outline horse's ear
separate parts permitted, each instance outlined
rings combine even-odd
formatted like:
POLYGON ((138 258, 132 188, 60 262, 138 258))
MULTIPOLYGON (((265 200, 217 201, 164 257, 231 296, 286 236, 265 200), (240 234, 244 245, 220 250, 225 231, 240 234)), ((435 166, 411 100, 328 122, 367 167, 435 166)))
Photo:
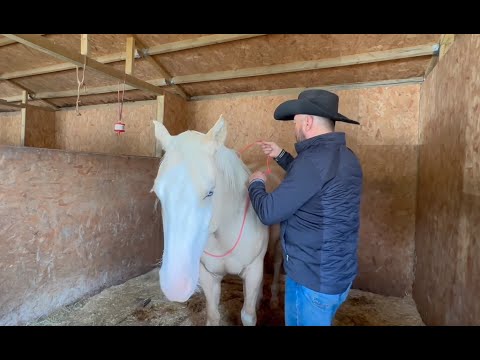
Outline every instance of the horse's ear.
POLYGON ((156 120, 152 120, 154 125, 154 131, 156 139, 159 141, 164 151, 165 149, 165 152, 172 137, 165 126, 160 122, 156 120))
POLYGON ((224 144, 225 141, 227 136, 227 126, 224 118, 221 114, 219 118, 213 127, 208 131, 207 136, 208 136, 214 141, 219 144, 224 144))

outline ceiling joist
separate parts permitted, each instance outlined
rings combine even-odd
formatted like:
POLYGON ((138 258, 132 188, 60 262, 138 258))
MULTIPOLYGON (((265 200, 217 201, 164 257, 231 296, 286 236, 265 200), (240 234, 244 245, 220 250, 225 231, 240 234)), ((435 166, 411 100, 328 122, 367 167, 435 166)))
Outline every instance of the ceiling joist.
MULTIPOLYGON (((332 91, 356 89, 383 86, 391 86, 420 83, 424 81, 423 77, 415 77, 413 78, 401 79, 377 81, 342 84, 319 86, 309 87, 308 89, 322 89, 332 91)), ((222 94, 198 96, 194 96, 189 99, 193 101, 218 99, 225 98, 235 98, 245 96, 249 97, 254 96, 270 96, 297 95, 307 88, 290 88, 270 90, 251 91, 222 94)))
POLYGON ((267 75, 279 74, 293 72, 339 67, 378 62, 388 61, 423 56, 430 56, 436 53, 439 44, 433 43, 423 45, 373 52, 317 60, 307 61, 302 61, 285 64, 258 67, 235 70, 233 70, 178 76, 172 78, 172 83, 177 84, 181 84, 232 79, 238 78, 267 75))
MULTIPOLYGON (((0 47, 8 45, 17 43, 16 41, 8 38, 3 38, 1 39, 0 40, 0 47)), ((40 36, 46 35, 44 34, 37 34, 40 36)))
MULTIPOLYGON (((185 84, 206 81, 234 79, 236 78, 286 73, 291 72, 313 70, 326 68, 347 66, 352 65, 401 59, 435 54, 438 49, 438 44, 434 43, 430 43, 424 45, 374 52, 310 61, 306 61, 244 69, 190 75, 173 77, 171 81, 176 84, 180 83, 185 84)), ((77 95, 77 90, 66 90, 68 91, 46 92, 40 92, 36 94, 36 98, 57 98, 68 97, 77 95)), ((92 87, 87 89, 84 95, 92 95, 116 92, 118 89, 117 85, 108 85, 110 86, 92 87)), ((169 85, 165 78, 161 78, 147 81, 153 86, 163 87, 169 85)), ((5 99, 10 102, 19 101, 21 100, 19 96, 13 96, 5 99)), ((139 89, 134 86, 126 86, 125 91, 139 89)), ((341 84, 332 84, 333 87, 341 84)))
POLYGON ((0 100, 0 105, 7 106, 9 107, 21 109, 26 107, 28 105, 22 104, 17 104, 9 103, 8 101, 1 99, 0 100))
POLYGON ((18 109, 29 108, 46 111, 56 111, 54 110, 49 108, 36 106, 35 105, 25 104, 14 104, 7 101, 3 99, 0 99, 0 105, 5 106, 6 106, 18 109))
MULTIPOLYGON (((148 55, 144 55, 145 58, 165 79, 166 84, 171 82, 171 76, 158 60, 154 59, 154 58, 147 54, 148 55)), ((131 35, 134 40, 135 46, 139 51, 143 51, 141 50, 146 48, 145 44, 134 34, 131 35)), ((188 95, 185 92, 181 87, 177 85, 173 85, 174 88, 179 95, 184 99, 188 99, 188 95)))
MULTIPOLYGON (((148 48, 143 45, 139 52, 143 56, 150 56, 184 50, 197 48, 217 44, 230 42, 250 38, 266 35, 264 34, 218 34, 216 35, 203 36, 198 38, 179 41, 155 46, 148 48)), ((11 79, 51 73, 68 70, 75 69, 75 65, 68 63, 57 64, 33 69, 9 72, 0 74, 0 79, 11 79)), ((100 63, 105 64, 122 61, 125 61, 126 57, 125 51, 119 53, 109 54, 95 58, 94 60, 100 63)), ((12 43, 17 41, 11 40, 12 43)), ((138 44, 138 36, 136 40, 138 44)), ((3 39, 9 41, 11 39, 3 39)))
POLYGON ((163 94, 164 91, 153 85, 130 75, 123 73, 107 65, 98 62, 92 59, 87 56, 83 56, 79 53, 74 52, 61 46, 57 45, 50 41, 37 35, 31 34, 2 34, 11 39, 37 50, 64 61, 68 61, 78 66, 84 66, 108 76, 114 79, 123 81, 127 84, 135 87, 141 90, 156 94, 163 94))
MULTIPOLYGON (((35 92, 13 80, 4 80, 8 83, 22 90, 23 91, 27 91, 28 95, 29 95, 31 100, 36 100, 35 97, 35 92)), ((37 100, 41 101, 46 104, 50 109, 44 109, 47 110, 58 110, 58 108, 56 105, 45 99, 39 99, 37 100)))

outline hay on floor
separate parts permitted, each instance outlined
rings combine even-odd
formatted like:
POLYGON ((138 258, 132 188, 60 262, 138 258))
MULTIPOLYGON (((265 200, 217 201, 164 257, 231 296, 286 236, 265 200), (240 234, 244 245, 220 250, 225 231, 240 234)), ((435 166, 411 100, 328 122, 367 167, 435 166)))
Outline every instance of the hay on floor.
MULTIPOLYGON (((127 326, 132 325, 139 326, 148 325, 167 326, 171 325, 192 326, 204 325, 206 320, 205 300, 202 293, 196 294, 184 304, 168 302, 161 292, 158 279, 158 269, 154 269, 147 274, 131 279, 123 284, 111 287, 90 298, 84 299, 57 311, 27 325, 44 326, 110 325, 127 326)), ((424 325, 419 315, 414 302, 411 297, 400 298, 388 297, 352 289, 347 300, 338 311, 334 322, 335 326, 424 325)), ((227 276, 222 283, 222 293, 220 303, 221 325, 241 326, 240 312, 243 304, 243 287, 239 277, 227 276)), ((265 275, 264 293, 258 315, 257 326, 284 326, 283 299, 283 287, 281 287, 279 308, 271 308, 270 303, 270 276, 265 275)))

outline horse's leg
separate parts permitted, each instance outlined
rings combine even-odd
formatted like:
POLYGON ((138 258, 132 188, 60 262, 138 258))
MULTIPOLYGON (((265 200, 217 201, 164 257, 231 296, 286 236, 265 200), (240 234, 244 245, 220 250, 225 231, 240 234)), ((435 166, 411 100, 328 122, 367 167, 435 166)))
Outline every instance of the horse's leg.
POLYGON ((220 321, 220 314, 218 308, 220 298, 221 290, 221 284, 222 276, 216 276, 211 273, 201 264, 200 267, 199 281, 204 293, 206 298, 207 312, 207 317, 206 326, 218 326, 220 321))
POLYGON ((276 244, 274 252, 274 271, 273 278, 271 286, 271 293, 270 306, 273 308, 277 308, 279 304, 278 294, 280 277, 280 273, 282 261, 283 260, 281 244, 279 240, 276 244))
POLYGON ((244 326, 252 326, 256 325, 257 318, 256 313, 256 309, 258 302, 259 295, 262 290, 263 270, 264 265, 263 260, 263 256, 259 256, 242 272, 244 296, 244 304, 241 311, 241 319, 244 326))
POLYGON ((259 290, 257 298, 256 306, 256 310, 257 312, 260 308, 263 297, 263 277, 262 275, 262 279, 259 286, 259 290))

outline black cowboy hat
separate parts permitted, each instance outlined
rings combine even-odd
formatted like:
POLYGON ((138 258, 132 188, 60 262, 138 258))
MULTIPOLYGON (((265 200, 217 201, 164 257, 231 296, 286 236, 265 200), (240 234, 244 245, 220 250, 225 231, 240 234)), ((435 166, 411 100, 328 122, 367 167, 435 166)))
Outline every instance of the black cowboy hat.
POLYGON ((298 99, 293 100, 289 100, 279 105, 274 112, 274 118, 277 120, 293 120, 294 116, 298 114, 316 115, 327 118, 334 121, 338 121, 355 124, 360 124, 359 122, 348 118, 338 112, 338 105, 339 99, 337 95, 328 91, 319 89, 312 89, 304 91, 299 94, 298 99))

